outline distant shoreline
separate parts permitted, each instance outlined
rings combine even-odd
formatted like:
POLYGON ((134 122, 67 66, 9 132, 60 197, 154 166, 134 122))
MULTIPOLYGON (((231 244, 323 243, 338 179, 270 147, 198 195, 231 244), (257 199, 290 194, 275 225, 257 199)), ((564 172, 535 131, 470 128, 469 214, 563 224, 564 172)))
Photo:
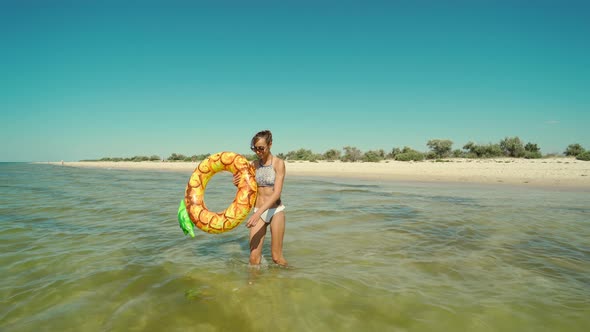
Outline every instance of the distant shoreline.
MULTIPOLYGON (((306 176, 333 177, 431 182, 455 182, 459 183, 502 184, 549 187, 564 187, 584 189, 590 189, 590 162, 577 160, 575 158, 559 157, 557 158, 531 159, 509 158, 475 159, 467 159, 453 158, 440 162, 430 160, 418 162, 404 162, 391 160, 379 162, 330 162, 286 161, 287 175, 306 176)), ((199 162, 164 162, 160 161, 128 162, 90 161, 86 162, 63 162, 64 167, 76 167, 129 170, 153 170, 191 172, 195 169, 199 162)), ((63 165, 61 162, 37 162, 39 164, 63 165)))

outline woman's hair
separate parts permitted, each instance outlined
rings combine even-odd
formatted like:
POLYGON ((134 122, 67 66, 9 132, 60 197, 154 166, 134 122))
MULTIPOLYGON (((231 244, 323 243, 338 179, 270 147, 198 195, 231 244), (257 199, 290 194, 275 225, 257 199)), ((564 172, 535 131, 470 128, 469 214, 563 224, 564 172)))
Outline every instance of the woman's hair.
POLYGON ((251 141, 251 145, 254 146, 257 141, 262 138, 264 138, 267 144, 271 144, 272 142, 272 134, 270 130, 264 130, 259 132, 255 135, 254 136, 251 141))

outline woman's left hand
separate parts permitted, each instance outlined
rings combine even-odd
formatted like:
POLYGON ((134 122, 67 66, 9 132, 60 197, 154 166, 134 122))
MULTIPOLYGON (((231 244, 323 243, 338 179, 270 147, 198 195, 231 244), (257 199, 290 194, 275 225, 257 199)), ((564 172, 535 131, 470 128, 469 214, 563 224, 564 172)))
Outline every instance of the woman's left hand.
POLYGON ((237 187, 239 183, 240 179, 240 174, 237 173, 233 175, 233 182, 234 186, 236 186, 237 187))
POLYGON ((254 214, 249 218, 247 223, 246 226, 248 228, 250 228, 254 226, 259 222, 260 216, 256 214, 254 214))

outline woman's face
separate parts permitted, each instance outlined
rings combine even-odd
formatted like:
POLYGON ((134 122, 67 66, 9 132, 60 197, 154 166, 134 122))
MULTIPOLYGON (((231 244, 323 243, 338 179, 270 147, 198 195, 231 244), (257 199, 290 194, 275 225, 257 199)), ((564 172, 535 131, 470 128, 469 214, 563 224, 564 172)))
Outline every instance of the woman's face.
POLYGON ((267 156, 270 152, 270 149, 273 143, 269 144, 267 143, 265 138, 259 138, 251 148, 256 154, 259 158, 263 158, 267 156))

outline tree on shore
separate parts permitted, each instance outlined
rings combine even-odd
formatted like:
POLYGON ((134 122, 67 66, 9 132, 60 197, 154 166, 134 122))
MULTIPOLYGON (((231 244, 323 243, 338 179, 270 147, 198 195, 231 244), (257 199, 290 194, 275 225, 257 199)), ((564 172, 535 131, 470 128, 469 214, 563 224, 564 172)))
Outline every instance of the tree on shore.
POLYGON ((393 148, 392 148, 391 152, 386 155, 386 158, 391 159, 395 159, 397 155, 401 153, 402 152, 400 148, 395 147, 393 148))
POLYGON ((467 153, 464 151, 460 149, 455 149, 454 151, 453 149, 451 156, 455 158, 462 158, 466 157, 467 153))
POLYGON ((451 154, 453 142, 450 140, 444 139, 446 140, 437 139, 433 139, 435 140, 430 140, 427 142, 427 146, 431 149, 431 153, 432 157, 437 158, 444 158, 450 156, 451 154))
POLYGON ((537 159, 542 157, 541 153, 540 152, 540 148, 535 144, 529 142, 525 145, 524 150, 525 148, 524 158, 529 159, 537 159))
POLYGON ((346 146, 342 149, 344 149, 344 154, 341 160, 346 161, 355 162, 361 159, 362 155, 362 153, 358 148, 349 146, 346 146))
POLYGON ((173 153, 166 159, 169 161, 177 161, 190 162, 194 162, 203 160, 207 158, 211 155, 210 153, 194 155, 190 156, 186 156, 182 154, 173 153))
POLYGON ((341 151, 334 149, 330 149, 323 154, 323 159, 326 160, 330 161, 339 160, 341 157, 341 151))
MULTIPOLYGON (((388 153, 381 149, 364 152, 354 146, 346 146, 341 149, 330 149, 322 153, 315 153, 311 150, 303 148, 286 153, 276 153, 277 157, 287 160, 315 161, 319 160, 351 162, 363 161, 368 162, 378 162, 388 158, 400 161, 420 161, 426 158, 430 159, 451 157, 460 158, 490 158, 508 156, 506 157, 525 158, 529 159, 543 157, 540 147, 535 143, 529 142, 524 145, 519 137, 506 137, 498 143, 478 144, 470 141, 460 149, 452 150, 453 141, 446 139, 432 139, 427 141, 427 145, 430 151, 426 153, 418 151, 406 146, 402 149, 395 147, 388 153)), ((578 143, 568 145, 564 153, 567 156, 573 156, 580 160, 590 160, 590 151, 587 151, 578 143)), ((173 161, 195 162, 208 158, 210 154, 203 154, 188 156, 173 152, 166 160, 173 161)), ((97 161, 157 161, 161 160, 158 155, 149 156, 135 156, 130 158, 110 157, 105 157, 97 161)), ((251 161, 257 159, 257 154, 244 154, 246 158, 251 161)), ((545 156, 559 156, 550 154, 545 156)), ((89 162, 98 160, 85 160, 89 162)))
POLYGON ((286 154, 286 159, 289 160, 314 160, 318 158, 315 155, 311 150, 302 148, 300 149, 295 151, 291 151, 286 154))
POLYGON ((523 145, 519 137, 513 137, 511 138, 507 137, 500 142, 500 146, 504 152, 505 156, 513 157, 517 158, 525 156, 525 150, 523 145))
POLYGON ((363 155, 362 160, 366 162, 377 162, 381 161, 385 159, 385 155, 384 150, 380 149, 381 150, 374 150, 368 151, 363 155))
POLYGON ((172 161, 180 161, 186 159, 186 156, 182 154, 172 153, 167 159, 167 160, 172 161))
POLYGON ((577 156, 580 154, 585 152, 585 150, 580 144, 576 143, 574 144, 569 144, 564 153, 567 156, 577 156))
POLYGON ((421 161, 425 158, 424 154, 407 146, 402 149, 401 153, 397 154, 395 158, 395 160, 402 161, 421 161))
POLYGON ((488 158, 499 157, 504 155, 504 151, 499 144, 495 144, 479 145, 472 142, 469 142, 463 146, 463 149, 467 151, 466 158, 488 158))

